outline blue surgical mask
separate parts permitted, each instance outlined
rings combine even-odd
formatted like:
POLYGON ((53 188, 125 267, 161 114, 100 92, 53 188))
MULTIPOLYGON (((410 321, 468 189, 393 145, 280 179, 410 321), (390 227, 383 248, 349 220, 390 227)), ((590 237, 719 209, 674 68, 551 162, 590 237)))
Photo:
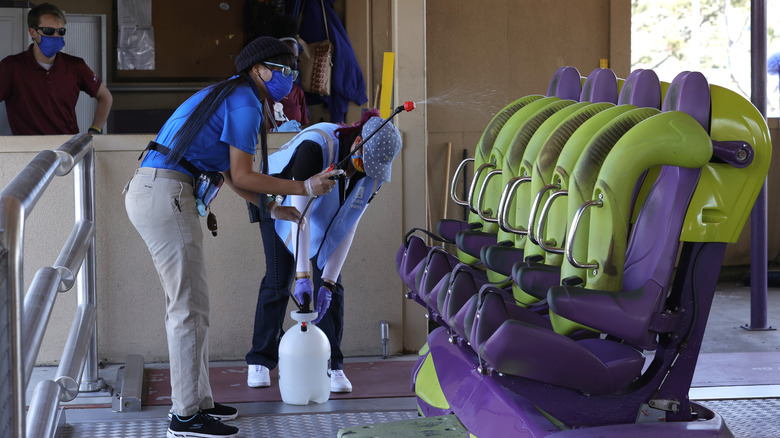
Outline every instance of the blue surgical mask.
POLYGON ((281 71, 272 70, 272 78, 268 81, 264 81, 266 89, 271 97, 278 102, 288 95, 292 89, 293 83, 293 75, 284 76, 281 71))
POLYGON ((52 36, 40 35, 41 40, 38 45, 42 53, 45 57, 50 58, 57 54, 65 45, 64 38, 52 36))

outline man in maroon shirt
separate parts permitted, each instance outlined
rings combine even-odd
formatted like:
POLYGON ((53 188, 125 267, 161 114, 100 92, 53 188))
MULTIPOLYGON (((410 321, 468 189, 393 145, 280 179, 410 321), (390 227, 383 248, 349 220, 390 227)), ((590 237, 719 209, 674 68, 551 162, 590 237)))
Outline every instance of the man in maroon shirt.
POLYGON ((10 128, 14 135, 34 135, 77 134, 79 130, 75 110, 80 91, 84 91, 91 97, 96 98, 98 103, 89 133, 99 134, 107 119, 112 103, 112 95, 101 81, 86 64, 83 59, 59 52, 64 45, 66 19, 64 13, 55 5, 44 3, 30 10, 28 17, 28 32, 34 42, 27 51, 7 57, 0 62, 0 102, 5 100, 10 128))

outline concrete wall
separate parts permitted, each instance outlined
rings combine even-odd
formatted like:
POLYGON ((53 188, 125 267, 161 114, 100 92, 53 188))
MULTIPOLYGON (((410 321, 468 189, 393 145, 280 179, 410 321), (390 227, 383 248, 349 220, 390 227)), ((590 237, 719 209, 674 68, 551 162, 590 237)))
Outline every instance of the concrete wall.
POLYGON ((561 66, 575 66, 584 77, 606 60, 619 77, 626 77, 630 67, 630 5, 624 1, 597 0, 578 2, 562 0, 539 2, 531 0, 500 0, 485 2, 462 0, 429 0, 427 11, 427 61, 428 161, 429 206, 432 222, 443 216, 446 198, 448 217, 463 219, 463 210, 448 198, 447 165, 451 177, 462 158, 464 149, 469 157, 473 157, 474 149, 490 119, 505 106, 520 97, 532 94, 544 94, 553 73, 561 66), (447 163, 448 145, 451 145, 451 159, 447 163), (623 31, 618 39, 613 28, 623 31))

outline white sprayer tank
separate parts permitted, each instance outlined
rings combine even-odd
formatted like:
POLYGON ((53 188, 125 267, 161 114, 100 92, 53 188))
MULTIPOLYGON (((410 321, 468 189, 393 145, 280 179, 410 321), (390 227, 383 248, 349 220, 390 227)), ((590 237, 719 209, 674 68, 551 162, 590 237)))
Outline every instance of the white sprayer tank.
POLYGON ((318 317, 316 312, 304 313, 293 311, 290 316, 299 323, 287 330, 282 338, 279 347, 279 388, 283 402, 294 405, 306 405, 311 401, 317 403, 325 403, 330 397, 330 358, 331 352, 329 342, 323 331, 310 322, 318 317))

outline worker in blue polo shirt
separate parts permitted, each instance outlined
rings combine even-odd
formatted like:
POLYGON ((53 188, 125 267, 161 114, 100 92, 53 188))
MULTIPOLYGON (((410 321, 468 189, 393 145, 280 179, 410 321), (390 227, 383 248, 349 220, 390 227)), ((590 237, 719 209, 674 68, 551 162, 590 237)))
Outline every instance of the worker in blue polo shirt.
POLYGON ((224 180, 237 193, 251 203, 261 206, 270 217, 290 221, 300 221, 300 212, 293 207, 267 201, 261 193, 313 196, 329 193, 336 182, 330 179, 339 172, 320 172, 305 180, 294 181, 257 173, 252 169, 256 143, 260 134, 262 145, 266 145, 262 101, 269 96, 280 99, 290 91, 295 75, 295 58, 287 45, 272 37, 261 37, 249 43, 235 59, 237 75, 199 91, 177 109, 147 148, 148 152, 127 187, 125 204, 129 219, 144 240, 151 254, 166 296, 165 322, 170 360, 172 410, 167 436, 171 438, 204 437, 236 437, 239 430, 220 421, 236 418, 236 408, 214 403, 208 373, 209 292, 200 217, 207 214, 209 205, 224 180))

